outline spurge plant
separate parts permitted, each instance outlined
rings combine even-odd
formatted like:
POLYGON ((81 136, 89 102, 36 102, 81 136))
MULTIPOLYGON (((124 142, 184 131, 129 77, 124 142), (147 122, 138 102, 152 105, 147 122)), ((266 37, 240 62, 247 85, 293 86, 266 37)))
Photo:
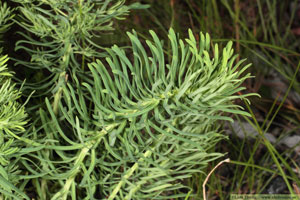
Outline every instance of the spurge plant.
POLYGON ((32 73, 37 70, 33 80, 23 82, 27 95, 36 90, 34 96, 19 100, 21 94, 11 82, 6 66, 7 56, 1 56, 0 64, 0 199, 28 199, 32 198, 44 200, 71 199, 121 199, 163 199, 182 198, 194 190, 186 181, 197 173, 205 173, 208 163, 221 157, 223 153, 214 152, 213 147, 225 137, 222 133, 219 121, 224 120, 233 121, 229 114, 249 115, 239 106, 234 104, 235 99, 244 99, 251 94, 237 95, 245 87, 240 87, 244 80, 251 76, 244 71, 251 65, 242 66, 243 60, 237 62, 230 41, 221 51, 216 43, 213 47, 208 34, 200 33, 198 42, 190 29, 188 39, 180 40, 173 29, 169 30, 168 41, 161 41, 154 31, 150 31, 152 40, 140 41, 135 31, 127 33, 131 42, 131 48, 121 48, 116 45, 110 48, 98 48, 88 31, 96 31, 92 20, 100 20, 107 24, 106 15, 110 18, 118 17, 129 9, 118 4, 108 10, 111 1, 107 0, 95 11, 103 14, 98 18, 94 15, 81 15, 81 12, 88 12, 94 9, 92 3, 74 5, 73 10, 55 1, 42 1, 34 7, 31 1, 21 2, 25 6, 19 10, 23 15, 16 24, 27 31, 19 33, 24 39, 17 42, 16 49, 21 49, 29 54, 30 59, 25 61, 15 58, 16 63, 30 68, 32 73), (49 73, 49 78, 41 82, 35 82, 36 77, 49 73), (90 17, 90 23, 83 23, 85 17, 90 17), (168 42, 171 48, 168 52, 164 46, 168 42), (84 30, 77 26, 80 22, 84 30), (30 114, 25 114, 25 106, 30 114), (59 26, 65 27, 65 33, 59 26), (35 23, 42 25, 39 29, 35 23), (101 54, 96 50, 102 49, 101 54))

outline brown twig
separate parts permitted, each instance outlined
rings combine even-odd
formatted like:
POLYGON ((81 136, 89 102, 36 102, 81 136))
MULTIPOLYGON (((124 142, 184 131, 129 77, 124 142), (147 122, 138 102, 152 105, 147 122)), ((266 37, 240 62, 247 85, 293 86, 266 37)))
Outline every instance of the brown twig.
POLYGON ((293 183, 293 187, 296 194, 299 195, 300 195, 300 190, 296 184, 297 183, 293 183))
POLYGON ((208 181, 208 180, 211 175, 216 169, 217 168, 225 162, 229 163, 230 161, 230 159, 228 158, 220 162, 210 171, 205 180, 202 186, 203 188, 203 199, 206 200, 207 200, 206 197, 206 193, 205 186, 208 181))

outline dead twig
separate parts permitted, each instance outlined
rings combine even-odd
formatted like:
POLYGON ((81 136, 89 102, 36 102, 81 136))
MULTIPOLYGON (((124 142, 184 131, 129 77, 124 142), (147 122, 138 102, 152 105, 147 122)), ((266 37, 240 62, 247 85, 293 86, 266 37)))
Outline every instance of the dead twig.
POLYGON ((230 161, 230 159, 228 158, 218 163, 209 173, 204 182, 202 186, 203 188, 203 199, 206 200, 207 200, 206 197, 206 193, 205 186, 208 181, 208 180, 211 175, 216 169, 217 168, 225 162, 229 163, 230 161))

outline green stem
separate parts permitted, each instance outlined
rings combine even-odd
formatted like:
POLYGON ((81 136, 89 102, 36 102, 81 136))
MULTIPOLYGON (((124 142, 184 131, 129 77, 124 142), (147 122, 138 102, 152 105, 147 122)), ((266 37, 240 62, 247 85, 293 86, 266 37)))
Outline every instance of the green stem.
MULTIPOLYGON (((140 190, 141 186, 147 183, 146 179, 145 181, 146 178, 144 177, 145 179, 138 182, 135 187, 130 190, 124 199, 124 200, 128 200, 132 199, 132 197, 135 192, 140 190)), ((169 159, 167 159, 163 161, 162 162, 162 163, 158 166, 163 167, 169 162, 169 159)), ((148 173, 148 177, 152 177, 156 174, 153 172, 149 174, 148 173)))
MULTIPOLYGON (((139 163, 143 162, 145 158, 147 158, 151 156, 154 149, 155 149, 156 145, 154 145, 151 149, 146 151, 140 159, 130 168, 122 178, 122 179, 114 189, 110 196, 109 196, 108 200, 113 200, 116 196, 117 195, 121 188, 125 183, 131 176, 134 172, 134 171, 138 169, 139 165, 139 163)), ((146 183, 146 182, 141 181, 143 182, 139 182, 137 186, 131 190, 127 196, 126 195, 125 200, 129 199, 131 195, 133 195, 142 185, 146 183)), ((161 141, 164 136, 165 135, 160 135, 158 141, 161 141)))
POLYGON ((62 200, 66 200, 68 196, 68 193, 72 184, 73 183, 76 176, 80 170, 80 164, 81 164, 88 153, 93 144, 91 144, 84 148, 83 148, 78 156, 78 157, 75 161, 74 166, 76 166, 73 170, 73 172, 71 176, 66 180, 64 187, 51 198, 51 200, 55 200, 59 199, 62 200))
POLYGON ((71 170, 71 174, 67 179, 63 188, 52 197, 51 200, 67 200, 68 195, 70 188, 74 182, 74 180, 77 175, 80 171, 81 167, 80 167, 83 161, 88 154, 90 149, 95 145, 96 146, 102 138, 105 135, 110 131, 116 126, 119 124, 113 124, 108 126, 100 132, 95 140, 89 142, 80 152, 77 158, 74 163, 74 167, 71 170))
POLYGON ((108 200, 113 200, 116 196, 121 188, 124 184, 130 177, 139 166, 139 162, 140 163, 144 161, 144 158, 146 158, 150 156, 151 156, 152 152, 152 148, 151 150, 147 150, 143 155, 143 157, 138 160, 126 173, 122 178, 122 179, 114 189, 110 196, 109 196, 108 200))
POLYGON ((66 44, 65 42, 64 54, 62 58, 61 68, 62 72, 61 71, 58 80, 57 87, 56 91, 54 95, 53 110, 54 114, 57 115, 58 113, 58 108, 59 102, 61 98, 62 94, 62 87, 67 81, 67 77, 66 70, 67 70, 69 66, 70 56, 72 52, 72 45, 69 41, 71 40, 67 40, 66 44))
POLYGON ((58 112, 59 101, 60 101, 62 93, 62 88, 60 87, 54 97, 53 107, 53 111, 56 116, 57 116, 58 112))

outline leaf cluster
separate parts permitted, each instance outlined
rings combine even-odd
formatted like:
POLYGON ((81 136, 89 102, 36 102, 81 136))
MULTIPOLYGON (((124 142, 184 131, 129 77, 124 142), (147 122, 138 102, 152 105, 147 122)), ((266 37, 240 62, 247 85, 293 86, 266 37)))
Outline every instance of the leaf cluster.
MULTIPOLYGON (((49 98, 45 101, 47 109, 40 108, 39 112, 43 126, 38 128, 34 141, 38 142, 37 146, 43 147, 35 157, 40 167, 30 168, 38 177, 34 182, 40 196, 66 199, 69 195, 76 199, 88 199, 109 197, 109 199, 158 199, 182 197, 186 196, 186 190, 192 190, 183 183, 195 173, 204 173, 206 167, 209 162, 218 158, 224 154, 210 151, 218 141, 225 137, 218 132, 217 120, 232 120, 221 113, 235 113, 248 115, 232 103, 235 99, 247 97, 234 95, 238 91, 243 89, 240 85, 244 79, 249 78, 249 73, 242 78, 238 78, 250 65, 245 66, 236 70, 244 60, 234 65, 237 56, 233 56, 232 44, 230 41, 220 54, 217 44, 214 48, 214 55, 210 55, 210 40, 209 35, 200 34, 201 41, 198 45, 191 31, 188 38, 184 41, 177 38, 175 32, 171 29, 169 33, 169 38, 172 45, 172 55, 167 55, 163 50, 163 42, 159 40, 156 34, 151 31, 153 41, 145 41, 147 48, 143 47, 135 32, 127 34, 132 43, 131 52, 127 52, 117 46, 107 49, 109 55, 104 61, 98 60, 88 65, 93 78, 88 82, 79 83, 74 85, 68 82, 62 86, 62 93, 56 114, 49 98), (175 194, 171 192, 176 190, 183 192, 175 194)), ((29 161, 25 161, 27 166, 31 166, 29 161)))
MULTIPOLYGON (((22 1, 14 0, 19 5, 14 22, 23 30, 18 32, 23 39, 16 41, 16 50, 26 52, 29 59, 12 58, 16 63, 31 72, 31 79, 24 83, 23 92, 29 94, 36 90, 35 94, 26 106, 31 119, 30 124, 24 129, 26 122, 25 106, 16 102, 21 95, 8 80, 3 82, 1 92, 6 98, 1 98, 0 129, 4 143, 0 148, 0 177, 2 198, 11 199, 29 199, 30 195, 38 199, 143 199, 160 199, 183 198, 187 192, 193 190, 185 183, 196 173, 204 173, 208 163, 224 155, 213 151, 213 147, 225 137, 219 130, 218 120, 233 120, 226 114, 231 113, 248 115, 241 107, 234 104, 235 99, 246 99, 247 95, 235 94, 244 89, 241 85, 244 80, 251 77, 244 72, 250 65, 242 66, 243 60, 237 62, 230 42, 221 51, 216 43, 213 47, 209 35, 200 33, 198 42, 190 29, 189 37, 183 40, 170 28, 168 37, 171 48, 166 51, 165 42, 160 40, 155 32, 150 31, 152 40, 141 41, 134 30, 127 33, 132 46, 123 48, 116 45, 106 49, 92 40, 111 29, 113 19, 121 19, 132 8, 145 8, 139 4, 124 5, 124 1, 101 0, 72 1, 45 0, 41 1, 31 0, 22 1)), ((0 74, 9 75, 5 70, 6 57, 2 57, 0 74)))
POLYGON ((141 9, 147 7, 137 3, 130 5, 124 5, 125 0, 81 0, 77 1, 69 0, 57 1, 59 0, 49 1, 29 0, 25 1, 21 0, 13 0, 21 5, 17 7, 19 13, 15 21, 23 29, 17 33, 25 39, 17 40, 15 50, 20 52, 25 51, 30 59, 26 60, 20 59, 14 64, 24 66, 33 70, 34 78, 27 81, 24 90, 37 90, 35 96, 44 95, 50 92, 55 93, 58 91, 60 85, 64 83, 64 75, 67 70, 70 75, 84 73, 84 69, 86 62, 90 62, 94 59, 104 57, 103 48, 94 42, 95 39, 106 33, 106 34, 113 30, 113 20, 117 19, 121 21, 127 15, 130 9, 141 9))
MULTIPOLYGON (((20 167, 15 163, 17 155, 23 146, 23 144, 18 141, 19 135, 20 134, 25 131, 24 127, 27 123, 27 115, 25 112, 25 104, 23 105, 18 101, 21 96, 21 92, 15 88, 15 84, 11 81, 12 73, 8 71, 6 64, 8 60, 8 56, 0 55, 0 126, 0 197, 2 200, 3 195, 8 198, 13 198, 17 197, 13 191, 20 194, 22 193, 20 189, 16 188, 14 185, 19 183, 19 178, 17 177, 19 173, 18 168, 20 167)), ((1 36, 0 37, 1 42, 3 42, 2 39, 3 34, 8 30, 12 23, 11 19, 13 18, 12 10, 8 7, 6 3, 0 2, 0 22, 1 26, 0 31, 1 36)), ((2 54, 2 50, 1 48, 0 54, 2 54)))
POLYGON ((15 16, 12 13, 12 9, 9 8, 5 2, 3 4, 0 0, 0 38, 2 41, 3 34, 9 29, 13 22, 12 23, 12 18, 15 16))

